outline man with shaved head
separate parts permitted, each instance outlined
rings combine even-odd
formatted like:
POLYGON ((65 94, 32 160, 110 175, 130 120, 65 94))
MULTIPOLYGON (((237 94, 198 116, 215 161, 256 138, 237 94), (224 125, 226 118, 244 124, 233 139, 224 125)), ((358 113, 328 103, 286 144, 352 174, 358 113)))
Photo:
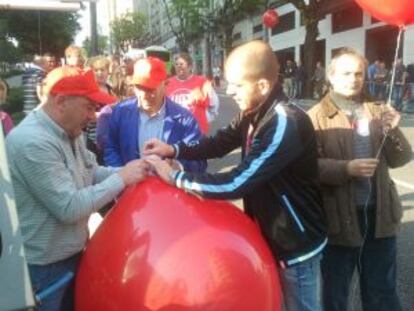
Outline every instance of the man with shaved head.
POLYGON ((207 159, 221 157, 239 147, 242 147, 242 160, 239 165, 227 172, 212 174, 195 174, 174 170, 166 161, 155 158, 148 159, 160 177, 172 185, 207 198, 220 199, 234 199, 243 198, 245 212, 259 225, 279 268, 286 310, 321 310, 319 298, 319 269, 321 253, 327 243, 325 221, 318 181, 317 152, 315 134, 311 123, 305 112, 290 102, 284 94, 278 79, 279 63, 269 45, 261 41, 252 41, 237 48, 230 54, 225 66, 225 75, 228 82, 227 93, 232 96, 242 111, 227 127, 220 130, 213 137, 203 138, 197 143, 168 145, 157 140, 148 141, 144 149, 144 154, 183 159, 207 159))

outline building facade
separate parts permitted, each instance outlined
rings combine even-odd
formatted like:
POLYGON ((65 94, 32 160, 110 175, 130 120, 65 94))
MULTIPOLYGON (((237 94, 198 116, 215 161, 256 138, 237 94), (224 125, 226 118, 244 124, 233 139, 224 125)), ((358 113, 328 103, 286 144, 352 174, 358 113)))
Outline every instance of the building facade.
MULTIPOLYGON (((376 20, 365 14, 355 2, 350 0, 332 0, 329 4, 325 18, 319 22, 319 33, 317 45, 318 60, 326 65, 337 50, 345 46, 354 48, 367 57, 370 62, 379 59, 385 61, 388 67, 392 64, 396 46, 398 29, 376 20)), ((305 28, 301 22, 300 12, 290 3, 276 8, 279 16, 279 24, 273 29, 265 29, 262 23, 262 15, 253 16, 236 23, 233 32, 233 46, 255 39, 264 39, 268 41, 283 63, 288 59, 298 61, 303 58, 303 44, 306 34, 305 28)), ((102 30, 106 27, 109 36, 109 23, 114 18, 130 10, 136 10, 142 12, 148 17, 150 33, 154 44, 161 45, 174 52, 178 51, 176 40, 171 30, 165 9, 164 0, 101 0, 99 6, 106 6, 107 17, 101 26, 102 30)), ((224 61, 224 52, 220 45, 216 34, 212 35, 206 33, 203 40, 195 43, 189 48, 195 60, 198 72, 207 73, 208 64, 206 54, 211 53, 211 66, 221 66, 224 61), (208 35, 209 44, 205 43, 208 35)), ((408 26, 404 34, 400 54, 405 64, 414 62, 414 26, 408 26)), ((219 5, 220 0, 211 0, 212 6, 219 5)), ((104 13, 97 18, 104 18, 104 13)), ((167 5, 171 0, 166 0, 167 5)))

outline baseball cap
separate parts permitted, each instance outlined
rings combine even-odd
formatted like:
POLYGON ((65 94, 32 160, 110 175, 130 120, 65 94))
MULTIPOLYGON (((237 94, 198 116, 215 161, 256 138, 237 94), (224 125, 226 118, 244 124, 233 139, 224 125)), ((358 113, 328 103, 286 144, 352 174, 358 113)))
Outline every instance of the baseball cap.
POLYGON ((43 90, 45 94, 57 95, 57 94, 73 96, 81 96, 86 97, 98 104, 104 105, 113 103, 117 101, 115 97, 101 90, 97 84, 94 72, 90 69, 86 70, 78 67, 68 66, 62 66, 64 67, 59 67, 51 71, 46 77, 43 83, 43 90))
POLYGON ((165 63, 161 60, 157 58, 153 57, 148 57, 137 60, 134 66, 134 71, 132 79, 130 83, 134 85, 142 86, 142 87, 150 89, 154 89, 158 87, 162 82, 166 80, 167 76, 167 72, 165 63))

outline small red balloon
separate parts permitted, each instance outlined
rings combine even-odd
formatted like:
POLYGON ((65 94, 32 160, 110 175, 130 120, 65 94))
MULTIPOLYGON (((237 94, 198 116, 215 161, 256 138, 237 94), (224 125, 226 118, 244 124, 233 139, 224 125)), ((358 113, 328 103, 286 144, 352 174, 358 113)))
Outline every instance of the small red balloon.
POLYGON ((255 223, 231 204, 224 201, 204 200, 186 193, 161 181, 157 177, 152 177, 134 187, 127 189, 98 229, 87 246, 81 261, 76 281, 76 311, 132 310, 197 311, 205 310, 220 311, 275 311, 280 310, 281 298, 278 276, 273 258, 255 223))
POLYGON ((413 0, 355 0, 361 7, 365 12, 378 19, 392 25, 401 26, 408 25, 414 23, 414 5, 413 0))
POLYGON ((269 9, 264 13, 262 18, 263 22, 264 25, 268 28, 274 28, 279 22, 279 17, 277 11, 274 9, 269 9))

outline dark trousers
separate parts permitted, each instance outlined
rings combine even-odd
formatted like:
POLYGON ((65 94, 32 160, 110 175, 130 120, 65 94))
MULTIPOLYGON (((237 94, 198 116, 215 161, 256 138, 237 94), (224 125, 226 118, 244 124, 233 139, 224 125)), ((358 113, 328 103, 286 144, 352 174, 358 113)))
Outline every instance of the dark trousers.
MULTIPOLYGON (((326 249, 321 263, 321 267, 323 283, 323 302, 325 311, 345 311, 347 310, 351 281, 356 267, 358 272, 361 295, 362 306, 364 311, 398 311, 402 310, 397 293, 396 282, 396 237, 384 238, 374 238, 375 226, 375 210, 369 210, 367 214, 367 219, 368 227, 366 240, 362 248, 356 247, 346 247, 333 245, 329 245, 326 249)), ((366 227, 363 213, 360 211, 360 226, 363 232, 366 227)))

